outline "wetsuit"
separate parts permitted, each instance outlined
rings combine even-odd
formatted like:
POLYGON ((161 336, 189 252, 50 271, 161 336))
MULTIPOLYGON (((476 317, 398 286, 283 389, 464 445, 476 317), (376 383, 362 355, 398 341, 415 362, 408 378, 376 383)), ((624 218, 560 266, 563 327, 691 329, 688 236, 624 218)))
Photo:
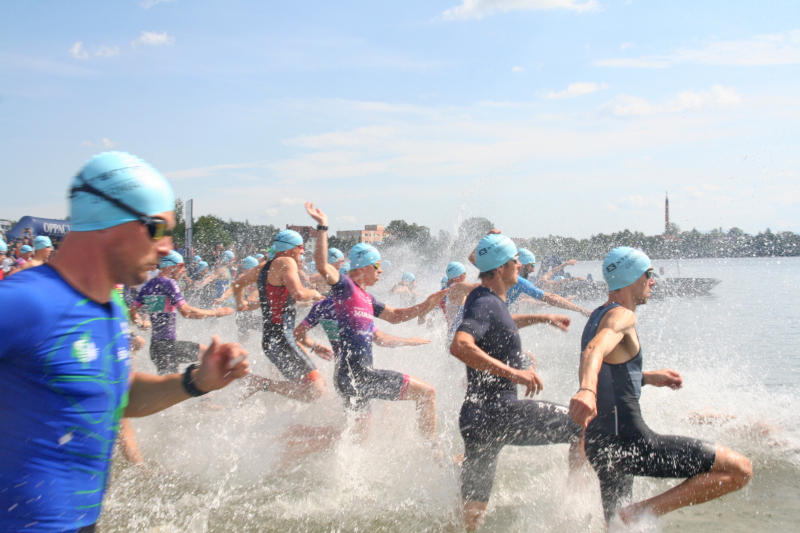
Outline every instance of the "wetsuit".
POLYGON ((519 277, 518 279, 518 283, 509 289, 506 297, 506 301, 508 306, 512 305, 523 293, 538 300, 542 300, 545 294, 545 292, 526 279, 519 277))
POLYGON ((404 400, 409 383, 409 376, 395 371, 377 369, 373 368, 372 342, 375 329, 373 318, 380 315, 386 306, 360 288, 347 275, 341 275, 339 281, 331 286, 331 299, 333 303, 338 326, 340 353, 337 357, 337 371, 335 377, 335 386, 345 399, 349 407, 357 411, 368 412, 370 398, 391 401, 404 400))
MULTIPOLYGON (((665 436, 654 433, 645 423, 641 415, 639 400, 643 381, 641 344, 640 351, 634 358, 625 363, 615 364, 603 363, 598 377, 597 402, 597 415, 587 427, 585 446, 587 457, 598 475, 606 520, 610 520, 619 509, 621 501, 630 498, 634 476, 643 476, 663 478, 688 478, 711 470, 715 459, 715 444, 699 440, 677 436, 665 436)), ((614 303, 594 310, 584 329, 581 345, 582 352, 596 334, 599 325, 607 312, 621 304, 614 303)))
MULTIPOLYGON (((462 499, 484 502, 488 502, 493 484, 499 453, 505 445, 541 445, 572 442, 580 438, 581 428, 571 420, 566 407, 548 402, 518 399, 516 385, 509 379, 467 367, 468 388, 459 419, 460 430, 465 443, 465 456, 461 478, 462 499)), ((477 346, 494 358, 516 369, 527 369, 531 361, 522 353, 519 333, 505 302, 488 288, 478 287, 470 293, 465 303, 464 317, 457 331, 472 335, 477 346)))
MULTIPOLYGON (((225 269, 226 279, 215 279, 213 283, 214 287, 214 298, 215 300, 221 297, 227 291, 231 288, 231 283, 232 277, 230 269, 226 267, 220 267, 225 269)), ((237 306, 235 298, 232 295, 218 305, 231 307, 235 310, 237 306)))
MULTIPOLYGON (((242 343, 246 342, 249 338, 251 330, 257 330, 261 328, 261 320, 255 311, 240 311, 236 313, 235 322, 237 330, 237 336, 238 342, 242 343)), ((245 289, 246 294, 250 293, 254 290, 254 286, 250 286, 245 289)))
POLYGON ((157 277, 147 282, 141 289, 134 302, 135 307, 142 308, 150 314, 152 329, 150 356, 159 374, 169 374, 178 372, 179 363, 190 363, 198 360, 199 350, 199 344, 194 342, 177 340, 176 331, 176 310, 186 303, 176 281, 165 277, 157 277))
POLYGON ((0 531, 71 532, 92 527, 99 517, 119 421, 127 403, 130 366, 127 308, 117 290, 113 290, 109 304, 99 304, 73 289, 51 266, 44 265, 21 272, 0 284, 0 308, 12 310, 0 322, 0 489, 0 531))
POLYGON ((312 381, 319 378, 319 374, 315 366, 303 349, 296 342, 293 335, 296 316, 296 302, 289 292, 286 286, 274 286, 268 283, 268 274, 273 260, 264 265, 259 275, 258 284, 259 297, 263 318, 262 349, 268 358, 288 380, 295 381, 303 380, 312 381))

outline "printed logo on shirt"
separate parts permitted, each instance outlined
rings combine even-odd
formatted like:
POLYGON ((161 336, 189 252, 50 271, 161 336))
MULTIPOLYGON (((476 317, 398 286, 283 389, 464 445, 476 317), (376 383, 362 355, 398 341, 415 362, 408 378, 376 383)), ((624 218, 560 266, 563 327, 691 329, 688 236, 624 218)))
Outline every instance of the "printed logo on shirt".
POLYGON ((162 313, 166 311, 166 295, 148 295, 143 297, 143 301, 149 313, 162 313))
POLYGON ((338 320, 322 319, 319 321, 322 326, 328 338, 336 341, 340 340, 340 336, 338 320))
POLYGON ((82 335, 80 339, 74 342, 71 349, 71 356, 83 364, 87 364, 97 359, 99 355, 99 352, 95 344, 91 339, 91 334, 88 332, 82 335))

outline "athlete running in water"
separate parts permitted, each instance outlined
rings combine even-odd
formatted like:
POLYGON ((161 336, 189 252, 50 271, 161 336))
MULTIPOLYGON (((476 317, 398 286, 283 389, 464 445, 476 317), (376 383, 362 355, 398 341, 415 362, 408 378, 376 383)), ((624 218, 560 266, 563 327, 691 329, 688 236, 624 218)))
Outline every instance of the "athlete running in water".
POLYGON ((258 376, 250 376, 248 386, 252 390, 270 391, 292 398, 307 402, 313 401, 321 397, 325 390, 324 380, 304 349, 298 345, 293 336, 296 316, 296 301, 317 301, 323 299, 318 291, 304 287, 299 276, 299 265, 304 252, 303 238, 295 231, 287 229, 276 234, 273 244, 274 259, 250 269, 234 283, 234 294, 239 310, 243 311, 249 308, 244 299, 244 292, 249 285, 257 283, 263 319, 262 348, 266 356, 288 381, 274 381, 258 376))
POLYGON ((364 289, 378 282, 380 275, 380 253, 371 245, 364 243, 354 246, 349 255, 350 269, 347 275, 343 275, 327 262, 327 215, 310 203, 306 203, 307 212, 318 224, 318 233, 315 253, 318 272, 323 275, 331 286, 331 295, 338 323, 341 354, 337 366, 338 371, 334 378, 336 388, 345 399, 347 406, 355 411, 357 416, 357 434, 366 435, 369 429, 369 400, 374 399, 391 401, 410 400, 416 402, 417 422, 420 431, 426 440, 432 442, 437 451, 436 427, 435 391, 433 387, 411 376, 397 372, 373 368, 372 343, 374 332, 374 317, 379 317, 391 323, 401 323, 412 319, 433 309, 444 296, 445 290, 434 293, 423 302, 412 307, 395 309, 376 300, 364 289))
POLYGON ((505 445, 541 445, 572 442, 571 452, 576 452, 581 430, 570 418, 566 407, 543 401, 517 399, 517 384, 526 386, 526 396, 533 396, 543 388, 542 380, 530 367, 530 361, 523 355, 518 328, 538 323, 549 324, 566 331, 571 319, 561 315, 510 315, 505 299, 506 294, 517 282, 516 245, 507 237, 493 234, 485 236, 478 244, 477 266, 480 271, 481 286, 472 291, 466 301, 463 319, 450 348, 450 353, 467 365, 468 387, 458 420, 465 445, 465 454, 461 479, 461 491, 467 530, 474 530, 482 524, 493 484, 499 453, 505 445))
POLYGON ((0 283, 0 309, 14 309, 0 320, 0 528, 4 531, 94 532, 111 467, 111 456, 120 418, 150 415, 190 398, 225 386, 249 372, 245 352, 214 337, 200 365, 191 365, 183 375, 156 376, 130 370, 128 322, 124 302, 115 288, 116 284, 136 285, 145 282, 147 274, 172 247, 166 232, 174 226, 174 195, 166 179, 150 165, 127 153, 107 152, 90 159, 74 180, 71 192, 71 230, 51 262, 0 283))
MULTIPOLYGON (((245 302, 244 309, 238 311, 235 318, 237 330, 237 340, 241 345, 249 339, 250 331, 260 329, 262 320, 254 311, 259 308, 260 304, 258 290, 255 284, 252 284, 245 289, 245 302)), ((259 266, 259 261, 255 257, 249 256, 242 261, 242 270, 236 280, 227 291, 214 302, 216 304, 229 300, 233 294, 233 286, 241 281, 248 271, 259 266)))
POLYGON ((449 289, 447 295, 440 304, 447 320, 448 326, 446 341, 447 347, 451 343, 456 331, 461 323, 463 317, 464 307, 467 297, 479 284, 466 282, 467 275, 466 268, 462 263, 453 261, 447 265, 446 272, 446 281, 445 286, 449 289))
POLYGON ((402 275, 400 282, 393 286, 390 290, 391 293, 398 295, 407 302, 412 303, 422 296, 416 292, 416 278, 414 274, 410 272, 407 272, 402 275))
MULTIPOLYGON (((310 282, 322 295, 329 296, 330 286, 327 282, 324 276, 316 272, 316 262, 312 262, 309 266, 309 272, 314 272, 310 277, 310 282)), ((335 269, 340 270, 345 263, 344 255, 338 248, 330 248, 328 251, 327 260, 335 269)))
POLYGON ((231 285, 232 276, 230 268, 233 264, 235 257, 233 251, 225 250, 220 257, 220 262, 212 274, 203 279, 200 285, 200 289, 213 282, 214 289, 214 293, 213 297, 215 301, 215 305, 219 305, 224 304, 232 307, 236 307, 236 302, 233 298, 229 297, 228 301, 222 301, 221 298, 230 289, 231 285))
POLYGON ((610 289, 607 302, 593 312, 583 332, 579 377, 580 389, 570 401, 570 414, 576 423, 586 428, 585 452, 599 478, 606 521, 610 521, 618 512, 624 523, 633 523, 646 514, 659 516, 685 506, 706 502, 744 487, 752 476, 752 466, 748 459, 735 451, 704 441, 684 437, 655 434, 645 423, 641 415, 639 401, 642 385, 682 387, 682 376, 671 369, 643 372, 642 350, 636 327, 636 306, 646 304, 655 281, 650 260, 642 251, 620 246, 606 256, 602 271, 610 289), (631 496, 634 476, 687 479, 666 492, 646 500, 620 508, 631 496))
POLYGON ((150 356, 157 369, 158 374, 168 374, 177 372, 179 364, 195 362, 208 347, 194 342, 177 340, 177 330, 176 311, 186 318, 193 319, 228 316, 234 312, 233 308, 225 307, 209 310, 198 309, 187 304, 176 282, 185 272, 184 258, 174 250, 159 260, 160 275, 149 281, 142 287, 133 303, 134 320, 138 319, 134 311, 141 308, 149 314, 152 325, 152 333, 150 349, 150 356))
POLYGON ((43 265, 48 261, 53 251, 53 245, 50 238, 43 235, 39 235, 34 240, 33 245, 34 253, 32 258, 17 269, 15 273, 23 271, 27 269, 43 265))

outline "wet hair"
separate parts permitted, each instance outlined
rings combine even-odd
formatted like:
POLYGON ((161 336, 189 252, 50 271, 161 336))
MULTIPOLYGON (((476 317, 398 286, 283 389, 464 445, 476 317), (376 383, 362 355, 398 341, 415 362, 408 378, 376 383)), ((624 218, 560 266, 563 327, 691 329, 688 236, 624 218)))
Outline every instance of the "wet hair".
POLYGON ((478 275, 479 279, 483 280, 486 279, 493 279, 495 275, 495 273, 497 269, 493 269, 485 272, 480 272, 478 275))

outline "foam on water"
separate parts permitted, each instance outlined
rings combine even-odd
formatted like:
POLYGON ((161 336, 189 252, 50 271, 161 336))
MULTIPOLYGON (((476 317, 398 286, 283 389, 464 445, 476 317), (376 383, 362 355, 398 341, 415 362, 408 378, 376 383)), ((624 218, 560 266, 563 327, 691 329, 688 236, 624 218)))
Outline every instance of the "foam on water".
MULTIPOLYGON (((460 498, 455 468, 441 467, 416 431, 413 402, 374 402, 371 439, 357 445, 347 431, 333 449, 309 455, 283 470, 279 463, 287 441, 281 437, 292 424, 348 427, 335 393, 315 404, 304 404, 260 392, 238 407, 239 384, 211 396, 210 400, 227 408, 213 411, 196 399, 134 423, 148 467, 135 469, 117 457, 101 523, 102 531, 151 531, 155 532, 256 531, 459 531, 460 498)), ((613 523, 610 531, 755 531, 792 530, 800 521, 800 429, 797 421, 800 356, 796 348, 800 335, 794 300, 800 284, 800 259, 753 259, 681 261, 682 274, 722 278, 712 298, 654 301, 639 309, 639 330, 647 370, 670 367, 682 372, 685 387, 679 391, 646 387, 641 401, 644 418, 655 431, 707 439, 742 452, 753 460, 755 479, 743 490, 707 504, 682 510, 629 528, 613 523)), ((533 448, 506 447, 501 455, 484 531, 591 532, 605 530, 596 477, 589 466, 569 477, 566 445, 533 448)), ((448 453, 463 452, 457 420, 465 386, 465 369, 444 347, 444 322, 439 312, 428 325, 377 323, 387 334, 432 338, 431 345, 393 349, 375 347, 375 366, 405 372, 436 386, 440 436, 448 453)), ((522 329, 523 346, 535 353, 546 388, 540 398, 566 404, 576 389, 580 334, 586 319, 568 312, 574 321, 567 335, 549 326, 522 329)), ((407 255, 391 259, 395 266, 373 291, 378 298, 401 307, 386 293, 403 271, 415 271, 423 295, 436 289, 443 268, 414 265, 407 255)), ((212 332, 219 332, 225 341, 237 338, 232 318, 193 322, 179 318, 179 338, 206 343, 212 332)), ((259 335, 253 333, 247 344, 254 372, 276 378, 278 374, 261 352, 259 335)), ((674 480, 636 479, 633 497, 643 499, 674 485, 674 480)), ((575 274, 600 276, 596 263, 580 263, 571 269, 575 274)), ((137 357, 140 370, 152 371, 146 346, 137 357)), ((329 384, 334 364, 316 360, 329 384)), ((534 308, 529 312, 555 312, 548 308, 534 308)))

